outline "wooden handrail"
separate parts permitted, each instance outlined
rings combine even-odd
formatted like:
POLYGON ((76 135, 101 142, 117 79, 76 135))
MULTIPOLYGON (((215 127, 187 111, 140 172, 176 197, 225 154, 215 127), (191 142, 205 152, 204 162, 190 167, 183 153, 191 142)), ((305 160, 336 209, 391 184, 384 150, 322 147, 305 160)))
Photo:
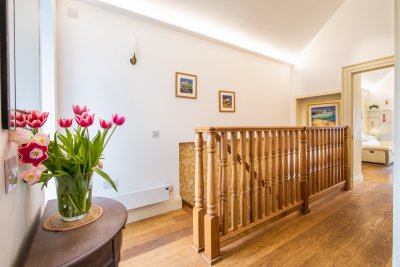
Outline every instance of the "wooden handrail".
POLYGON ((237 126, 232 127, 226 126, 228 127, 196 127, 195 130, 196 134, 198 132, 208 133, 206 132, 230 132, 234 131, 238 132, 243 131, 252 131, 256 132, 256 131, 277 130, 301 130, 306 128, 308 127, 302 126, 273 126, 264 127, 262 126, 245 126, 241 127, 237 126))

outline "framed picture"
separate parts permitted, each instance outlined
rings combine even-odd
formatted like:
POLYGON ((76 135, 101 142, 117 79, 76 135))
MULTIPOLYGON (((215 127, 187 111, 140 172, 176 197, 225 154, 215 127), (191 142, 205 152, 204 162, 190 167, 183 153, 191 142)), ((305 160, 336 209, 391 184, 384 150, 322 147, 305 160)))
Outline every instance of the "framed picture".
POLYGON ((197 76, 195 75, 178 72, 176 72, 176 89, 175 93, 176 97, 189 98, 196 99, 197 97, 197 76))
POLYGON ((222 112, 235 112, 235 101, 236 103, 235 96, 235 92, 231 91, 219 91, 219 111, 222 112))
POLYGON ((307 116, 307 126, 335 126, 339 125, 340 111, 340 100, 335 100, 333 101, 320 102, 312 103, 308 103, 306 108, 307 116))

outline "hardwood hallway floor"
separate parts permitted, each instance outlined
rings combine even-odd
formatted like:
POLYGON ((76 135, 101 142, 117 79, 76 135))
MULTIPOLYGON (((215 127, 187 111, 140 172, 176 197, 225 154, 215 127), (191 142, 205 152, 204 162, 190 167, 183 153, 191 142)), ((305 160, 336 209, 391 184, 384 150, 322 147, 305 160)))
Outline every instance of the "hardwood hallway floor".
MULTIPOLYGON (((363 172, 365 181, 350 192, 335 192, 310 204, 311 213, 304 215, 294 213, 283 219, 274 223, 254 230, 247 236, 227 246, 222 249, 223 260, 214 266, 222 266, 339 266, 391 266, 392 240, 392 167, 387 168, 369 165, 363 165, 363 172)), ((191 209, 186 208, 127 225, 123 233, 122 258, 121 266, 208 266, 202 258, 200 254, 196 254, 191 247, 191 209)))

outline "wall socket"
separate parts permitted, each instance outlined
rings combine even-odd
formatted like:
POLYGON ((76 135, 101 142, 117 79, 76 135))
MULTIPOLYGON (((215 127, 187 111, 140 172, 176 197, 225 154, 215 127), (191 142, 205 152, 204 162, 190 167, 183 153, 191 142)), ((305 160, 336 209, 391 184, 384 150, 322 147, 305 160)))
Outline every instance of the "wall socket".
POLYGON ((8 193, 16 186, 18 179, 18 172, 19 174, 18 167, 18 161, 15 155, 14 157, 9 158, 4 161, 4 168, 5 174, 4 172, 5 182, 5 192, 8 193))

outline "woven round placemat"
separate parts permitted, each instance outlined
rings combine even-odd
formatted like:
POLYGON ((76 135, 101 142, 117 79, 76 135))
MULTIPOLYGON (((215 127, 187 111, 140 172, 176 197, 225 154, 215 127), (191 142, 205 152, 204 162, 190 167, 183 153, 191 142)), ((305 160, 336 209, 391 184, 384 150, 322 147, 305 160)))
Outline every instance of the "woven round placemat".
POLYGON ((62 232, 72 230, 89 224, 95 221, 102 216, 104 210, 100 207, 95 205, 92 205, 87 215, 83 218, 79 220, 71 222, 66 222, 61 219, 61 214, 57 213, 47 218, 44 222, 42 226, 42 228, 49 231, 58 232, 62 232))

